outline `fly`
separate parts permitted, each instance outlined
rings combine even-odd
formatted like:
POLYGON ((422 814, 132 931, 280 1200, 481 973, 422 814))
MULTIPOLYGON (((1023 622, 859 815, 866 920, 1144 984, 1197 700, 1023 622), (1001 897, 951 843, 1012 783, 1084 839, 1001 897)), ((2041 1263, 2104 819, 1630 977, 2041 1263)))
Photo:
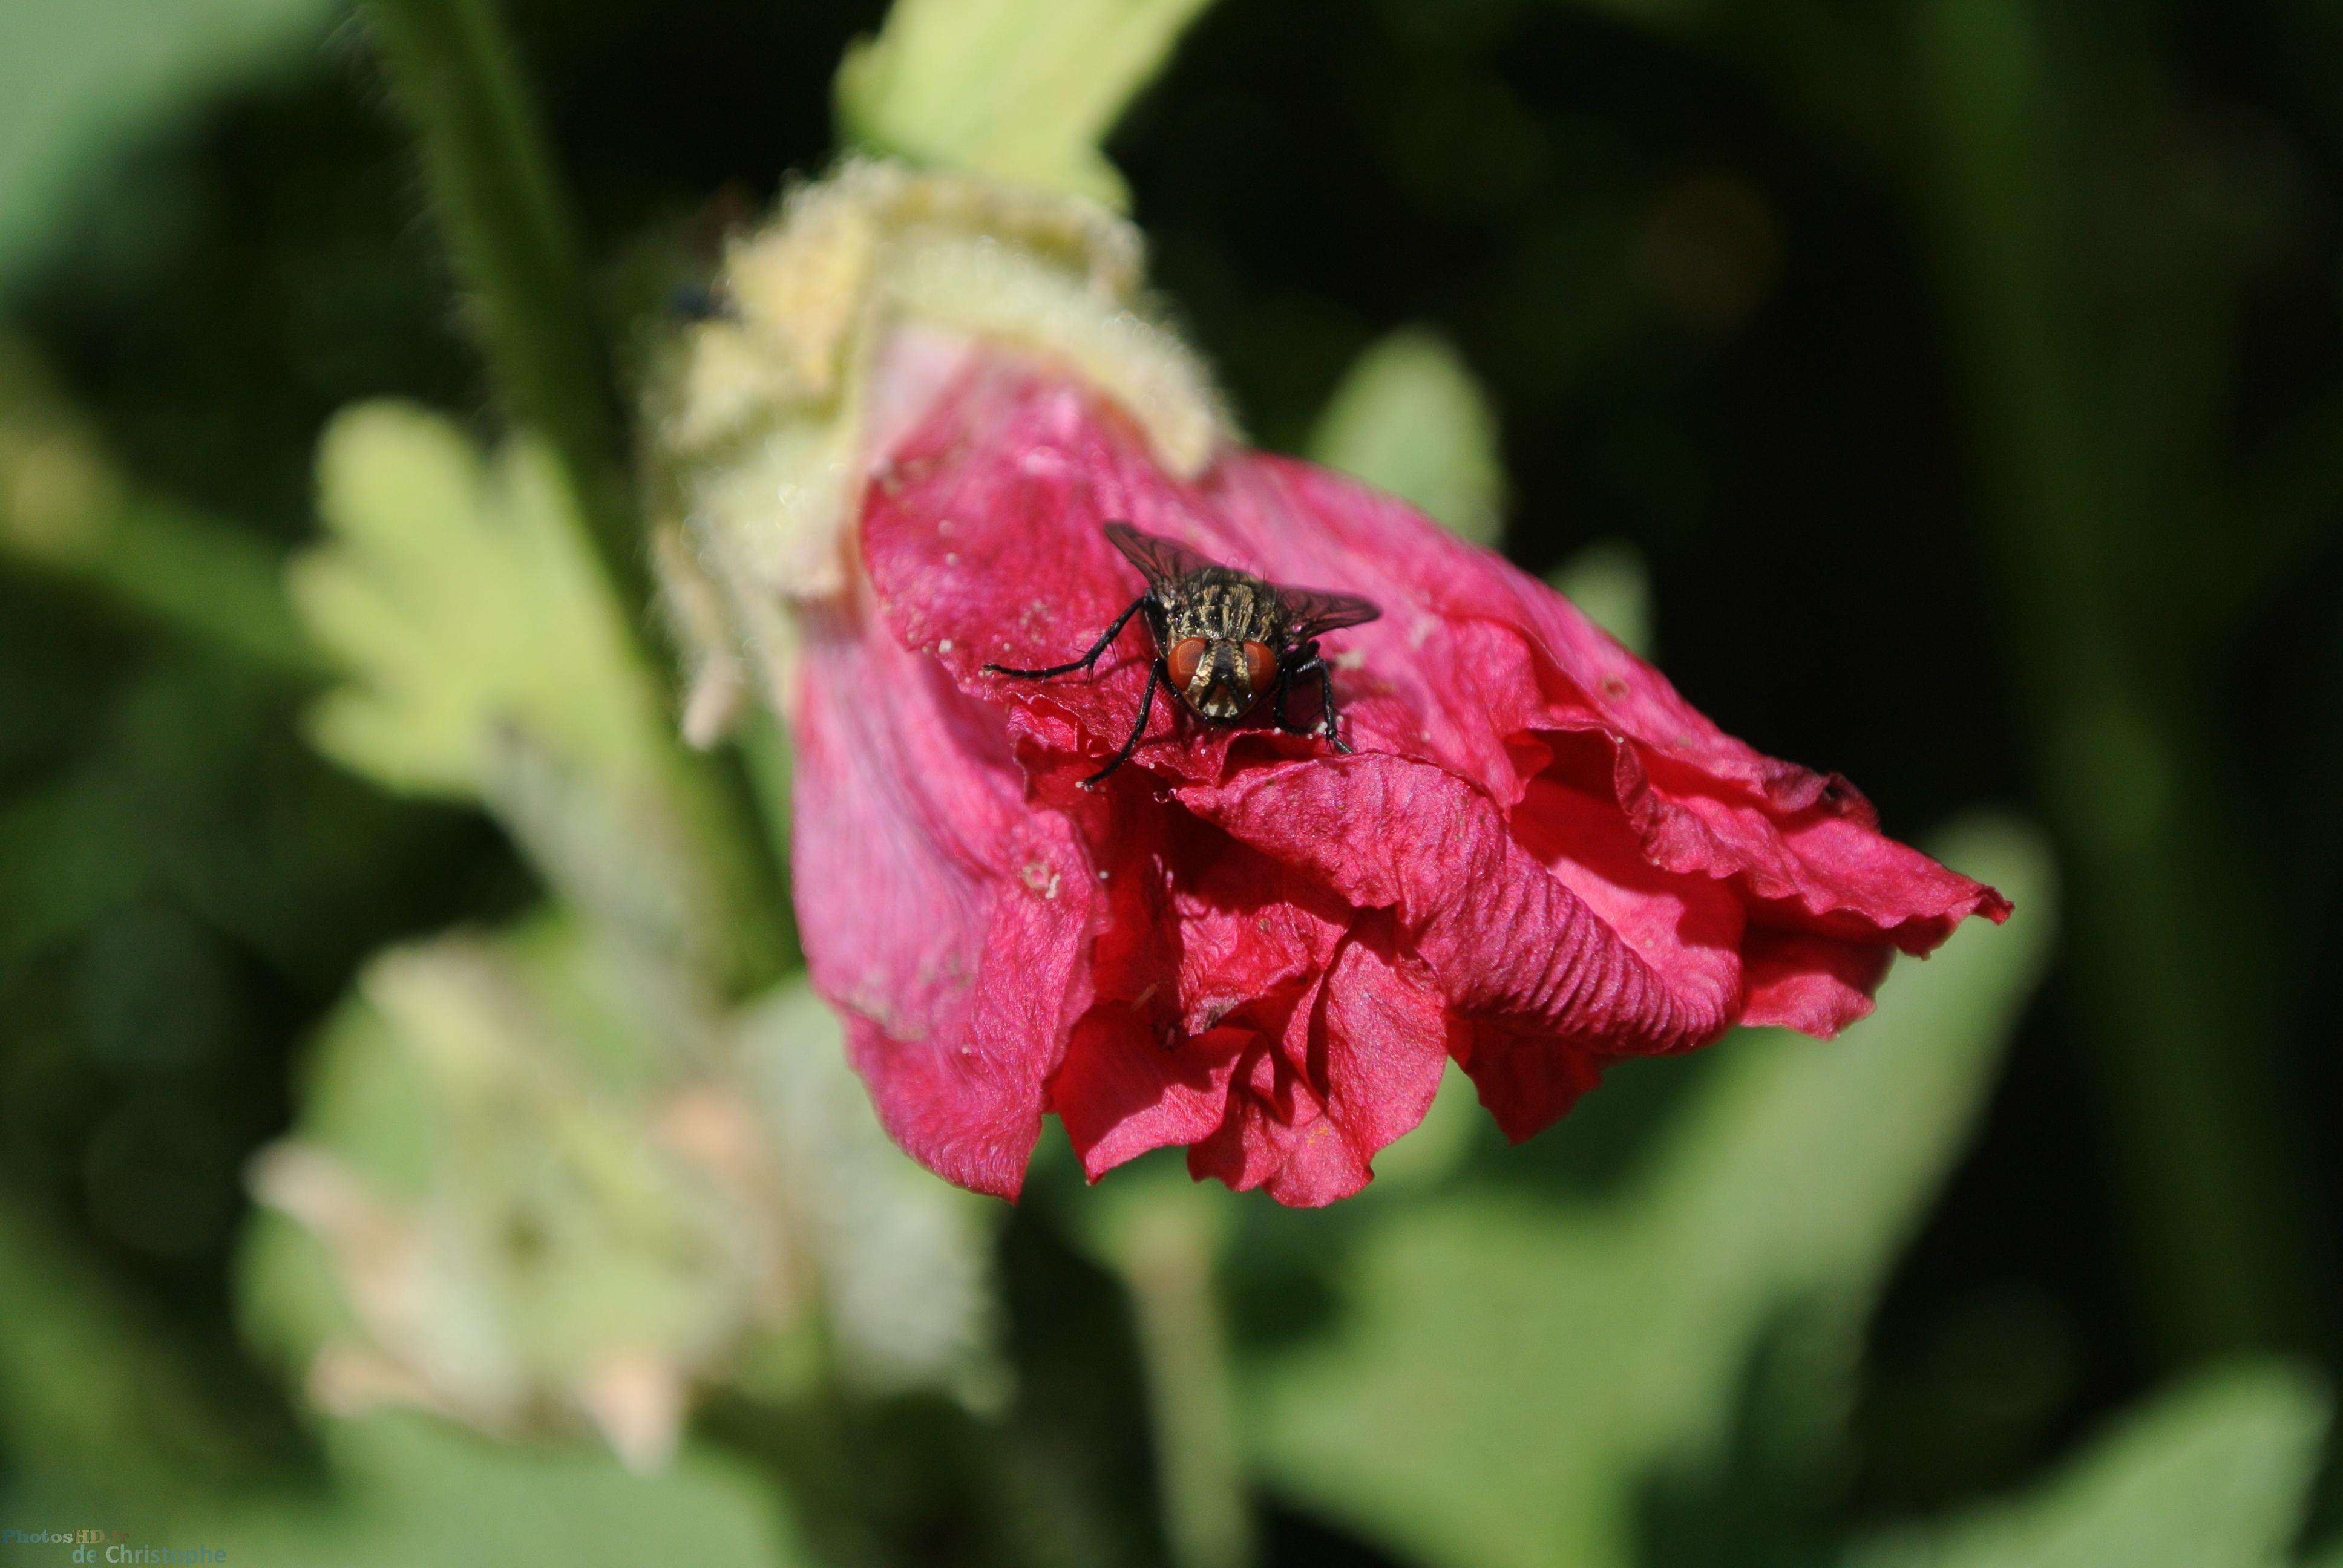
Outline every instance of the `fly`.
POLYGON ((1382 613, 1374 604, 1354 596, 1280 587, 1240 570, 1212 563, 1182 544, 1112 520, 1102 530, 1111 543, 1142 574, 1147 586, 1082 656, 1064 664, 1027 670, 987 663, 983 670, 1020 678, 1042 679, 1091 668, 1134 615, 1142 617, 1157 645, 1136 722, 1120 749, 1102 769, 1081 781, 1085 789, 1098 784, 1128 760, 1147 726, 1158 685, 1169 687, 1199 717, 1213 724, 1234 724, 1268 696, 1273 722, 1287 734, 1321 735, 1339 753, 1353 750, 1339 736, 1330 674, 1316 640, 1327 632, 1372 621, 1382 613), (1292 687, 1314 674, 1320 678, 1322 719, 1317 725, 1295 725, 1285 709, 1292 687))

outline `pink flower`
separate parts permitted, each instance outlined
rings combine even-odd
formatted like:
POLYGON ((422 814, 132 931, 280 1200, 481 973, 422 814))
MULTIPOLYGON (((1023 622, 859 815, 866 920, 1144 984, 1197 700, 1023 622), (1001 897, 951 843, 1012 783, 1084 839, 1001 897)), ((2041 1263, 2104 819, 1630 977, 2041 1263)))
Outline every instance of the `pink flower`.
POLYGON ((1131 418, 1071 375, 990 347, 952 359, 909 420, 874 417, 853 587, 807 613, 797 695, 796 896, 814 983, 847 1018, 850 1052, 892 1136, 930 1168, 962 1185, 1014 1197, 1046 1111, 1058 1113, 1091 1177, 1156 1146, 1186 1145, 1191 1171, 1300 1205, 1323 1204, 1364 1186, 1374 1153, 1420 1121, 1452 1056, 1509 1136, 1521 1140, 1559 1118, 1614 1059, 1704 1046, 1737 1023, 1784 1024, 1825 1037, 1865 1015, 1894 952, 1926 953, 1969 914, 2006 919, 2006 900, 1877 831, 1872 807, 1844 780, 1765 757, 1722 732, 1560 596, 1393 500, 1306 463, 1230 448, 1191 483, 1166 474, 1131 418), (1092 792, 1078 789, 1129 733, 1155 649, 1136 619, 1091 673, 1033 683, 984 671, 989 661, 1034 668, 1077 658, 1142 587, 1101 528, 1117 518, 1271 580, 1364 596, 1383 617, 1326 639, 1349 756, 1254 719, 1218 728, 1161 700, 1131 762, 1092 792))

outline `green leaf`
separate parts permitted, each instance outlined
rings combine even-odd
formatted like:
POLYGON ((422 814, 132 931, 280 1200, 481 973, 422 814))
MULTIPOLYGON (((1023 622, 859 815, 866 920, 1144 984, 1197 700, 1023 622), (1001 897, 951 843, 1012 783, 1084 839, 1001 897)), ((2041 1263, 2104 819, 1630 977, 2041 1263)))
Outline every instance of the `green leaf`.
POLYGON ((1837 1377, 1853 1366, 1852 1331, 1961 1145, 2046 953, 2054 919, 2047 855, 2027 832, 1987 825, 1954 836, 1943 852, 2014 895, 2021 911, 2008 928, 1967 927, 1928 963, 1902 962, 1883 991, 1875 1018, 1833 1043, 1763 1030, 1725 1042, 1698 1098, 1628 1191, 1604 1203, 1565 1205, 1483 1191, 1377 1213, 1347 1278, 1345 1327, 1329 1342, 1270 1361, 1256 1382, 1260 1466, 1292 1499, 1397 1552, 1439 1568, 1597 1567, 1633 1559, 1636 1485, 1661 1465, 1697 1462, 1722 1444, 1751 1351, 1786 1311, 1805 1310, 1838 1327, 1837 1377))
POLYGON ((838 73, 836 93, 842 132, 848 139, 918 160, 1084 196, 1121 208, 1129 204, 1125 184, 1100 152, 1100 143, 1138 92, 1161 70, 1181 34, 1211 0, 896 0, 879 35, 850 47, 838 73))
POLYGON ((0 286, 38 244, 59 214, 77 211, 76 194, 96 185, 98 167, 133 135, 207 90, 296 55, 323 36, 343 0, 19 0, 0 8, 0 286))
POLYGON ((381 403, 344 411, 323 436, 318 462, 320 509, 333 539, 295 564, 291 587, 307 628, 355 676, 317 712, 317 737, 330 755, 394 788, 461 797, 486 794, 499 728, 519 727, 576 765, 623 779, 654 773, 659 700, 625 644, 615 607, 579 550, 576 503, 544 448, 523 438, 486 462, 452 423, 415 407, 381 403))
POLYGON ((1409 327, 1388 335, 1361 355, 1335 390, 1311 438, 1308 454, 1317 462, 1343 470, 1415 506, 1471 542, 1493 546, 1503 532, 1505 489, 1495 412, 1486 394, 1453 345, 1435 333, 1409 327))
POLYGON ((2025 1499, 1980 1511, 1949 1525, 1884 1538, 1849 1555, 1849 1568, 2278 1568, 2301 1522, 2328 1413, 2328 1400, 2315 1378, 2278 1365, 2215 1371, 2167 1395, 2102 1439, 2059 1477, 2025 1499))
POLYGON ((1591 544, 1548 575, 1546 581, 1630 650, 1646 658, 1653 656, 1654 641, 1648 572, 1641 554, 1631 545, 1615 540, 1591 544))
POLYGON ((637 658, 610 593, 588 555, 574 496, 547 449, 524 437, 488 460, 447 421, 414 407, 384 403, 346 410, 326 431, 319 456, 320 508, 332 539, 293 563, 289 586, 309 635, 350 673, 313 711, 313 736, 329 756, 396 789, 486 800, 514 832, 542 872, 576 905, 642 950, 670 956, 704 977, 768 966, 778 936, 747 918, 749 869, 704 832, 712 811, 700 778, 684 769, 659 691, 637 658))
POLYGON ((387 1416, 332 1425, 327 1433, 337 1493, 331 1503, 279 1503, 249 1506, 215 1517, 173 1521, 171 1544, 222 1549, 229 1561, 286 1568, 403 1568, 426 1563, 447 1568, 504 1568, 510 1563, 676 1563, 719 1568, 786 1568, 807 1561, 778 1498, 742 1465, 711 1452, 687 1449, 671 1467, 652 1477, 629 1474, 607 1456, 578 1448, 499 1446, 417 1418, 387 1416))

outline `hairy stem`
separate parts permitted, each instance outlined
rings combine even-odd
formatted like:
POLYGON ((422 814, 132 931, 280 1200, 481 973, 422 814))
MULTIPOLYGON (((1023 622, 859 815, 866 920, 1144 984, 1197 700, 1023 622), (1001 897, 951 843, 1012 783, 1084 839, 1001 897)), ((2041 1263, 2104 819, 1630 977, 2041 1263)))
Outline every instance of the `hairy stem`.
POLYGON ((603 569, 635 621, 641 621, 651 594, 645 544, 627 494, 619 459, 620 424, 608 359, 578 246, 545 138, 532 115, 509 46, 488 0, 372 0, 367 10, 393 91, 413 128, 434 209, 495 377, 517 420, 539 431, 553 444, 578 490, 603 569))
MULTIPOLYGON (((653 643, 649 552, 621 457, 621 426, 607 349, 567 207, 545 137, 532 114, 508 43, 488 0, 372 0, 366 9, 394 93, 413 127, 434 208, 494 377, 516 420, 544 434, 558 456, 587 523, 588 555, 598 562, 646 668, 661 669, 669 663, 653 643)), ((757 834, 750 790, 736 760, 693 754, 677 739, 670 760, 675 797, 726 912, 722 924, 730 940, 716 980, 733 995, 748 994, 777 978, 788 940, 779 879, 766 842, 757 834)))

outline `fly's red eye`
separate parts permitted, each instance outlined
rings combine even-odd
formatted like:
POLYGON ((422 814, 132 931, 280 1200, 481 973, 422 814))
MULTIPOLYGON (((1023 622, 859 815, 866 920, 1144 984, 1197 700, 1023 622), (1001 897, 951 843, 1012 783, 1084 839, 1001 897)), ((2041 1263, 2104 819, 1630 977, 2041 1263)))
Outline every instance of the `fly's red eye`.
POLYGON ((1276 654, 1268 645, 1256 641, 1248 641, 1242 646, 1250 677, 1250 689, 1256 693, 1266 690, 1275 677, 1278 663, 1276 654))
POLYGON ((1190 685, 1208 645, 1204 638, 1190 638, 1175 642, 1167 654, 1167 662, 1174 688, 1184 689, 1190 685))

